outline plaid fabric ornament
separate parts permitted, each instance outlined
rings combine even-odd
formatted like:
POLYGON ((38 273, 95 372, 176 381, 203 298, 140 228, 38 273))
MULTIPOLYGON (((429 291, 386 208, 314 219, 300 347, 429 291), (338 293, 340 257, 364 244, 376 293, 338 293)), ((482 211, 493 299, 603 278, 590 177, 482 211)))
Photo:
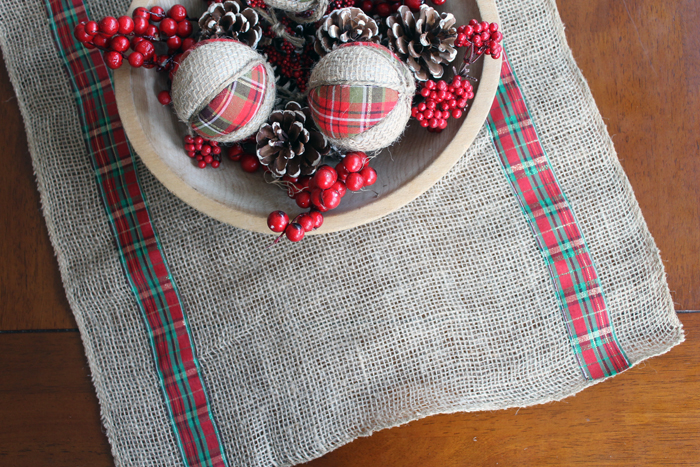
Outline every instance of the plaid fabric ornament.
POLYGON ((314 120, 323 133, 333 138, 345 138, 358 135, 366 131, 384 119, 394 108, 398 100, 399 93, 395 90, 378 86, 325 85, 314 89, 309 93, 308 100, 309 107, 314 116, 314 120))
POLYGON ((204 107, 192 121, 191 126, 196 133, 206 138, 218 137, 234 132, 250 122, 259 110, 264 100, 268 77, 263 65, 258 65, 232 83, 218 94, 208 105, 204 107))

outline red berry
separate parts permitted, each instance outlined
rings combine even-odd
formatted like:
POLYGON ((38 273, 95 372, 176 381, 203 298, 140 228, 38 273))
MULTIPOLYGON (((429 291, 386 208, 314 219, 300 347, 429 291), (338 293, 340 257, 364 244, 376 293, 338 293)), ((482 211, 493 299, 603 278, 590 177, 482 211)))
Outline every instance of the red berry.
POLYGON ((171 18, 165 18, 160 25, 160 30, 165 36, 170 37, 176 34, 177 32, 178 23, 171 18))
POLYGON ((437 6, 443 5, 444 4, 446 0, 432 0, 432 3, 437 6))
POLYGON ((99 48, 107 48, 108 44, 108 38, 102 34, 98 34, 94 36, 92 40, 95 46, 99 48))
POLYGON ((464 112, 460 109, 456 108, 452 111, 452 117, 456 119, 458 119, 462 117, 463 113, 464 112))
POLYGON ((202 160, 200 160, 197 165, 198 165, 198 167, 202 169, 206 168, 207 163, 202 160))
POLYGON ((229 159, 235 162, 240 160, 244 152, 243 148, 238 144, 236 144, 230 147, 229 147, 227 151, 227 155, 229 159))
POLYGON ((375 5, 374 4, 374 9, 376 13, 377 14, 381 17, 383 18, 388 17, 391 13, 391 7, 388 3, 384 2, 382 2, 375 5))
POLYGON ((301 225, 305 232, 309 232, 313 230, 314 228, 314 219, 310 215, 305 213, 297 217, 296 222, 300 225, 301 225))
POLYGON ((200 136, 198 136, 194 138, 194 144, 198 145, 202 145, 204 142, 204 138, 200 136))
POLYGON ((203 145, 202 149, 201 150, 201 154, 206 156, 207 155, 211 154, 211 146, 207 145, 203 145))
POLYGON ((429 121, 425 119, 424 119, 420 121, 420 125, 425 128, 429 127, 429 121))
POLYGON ((439 122, 438 128, 443 129, 445 129, 447 126, 447 120, 445 119, 441 119, 439 122))
POLYGON ((309 214, 313 219, 314 221, 314 227, 317 228, 321 227, 323 223, 324 219, 323 215, 320 212, 316 211, 310 211, 309 214))
POLYGON ((115 51, 120 52, 124 52, 129 48, 130 42, 125 36, 118 35, 113 37, 110 41, 110 48, 115 51))
POLYGON ((220 161, 214 160, 211 164, 212 167, 214 168, 218 168, 220 165, 220 161))
POLYGON ((131 66, 137 68, 142 66, 144 62, 144 58, 142 54, 138 52, 132 52, 128 57, 128 61, 131 66))
POLYGON ((150 24, 149 24, 146 29, 144 35, 147 38, 151 38, 155 40, 159 38, 160 34, 157 26, 150 24))
POLYGON ((421 89, 420 93, 422 97, 427 98, 431 93, 430 89, 426 87, 425 87, 421 89))
POLYGON ((178 22, 185 20, 187 16, 187 12, 184 6, 179 4, 175 4, 168 12, 168 16, 178 22))
POLYGON ((155 6, 150 9, 150 20, 154 22, 160 22, 163 18, 165 14, 165 12, 163 8, 159 6, 155 6))
POLYGON ((188 135, 186 135, 183 140, 185 144, 192 144, 194 143, 194 139, 192 136, 188 135))
POLYGON ((349 172, 357 172, 361 170, 363 166, 364 162, 364 158, 365 154, 358 152, 349 152, 343 160, 343 164, 348 171, 349 172))
POLYGON ((169 38, 168 38, 166 42, 166 45, 171 49, 176 50, 180 48, 182 44, 182 39, 178 36, 173 36, 169 38))
POLYGON ((297 223, 290 223, 285 230, 285 234, 288 239, 293 242, 298 242, 302 240, 304 236, 305 232, 303 227, 297 223))
POLYGON ((361 9, 368 15, 372 15, 373 11, 373 2, 370 0, 363 0, 360 5, 361 9))
POLYGON ((132 16, 134 19, 139 18, 144 18, 148 19, 150 16, 149 10, 143 7, 139 7, 134 10, 132 16))
POLYGON ((337 174, 337 179, 344 182, 349 174, 349 173, 343 162, 341 162, 336 165, 335 169, 337 174))
POLYGON ((324 205, 329 209, 335 209, 340 203, 342 198, 339 192, 331 188, 329 189, 323 190, 322 195, 322 200, 324 205))
POLYGON ((147 19, 142 17, 136 17, 134 20, 134 28, 133 32, 137 35, 144 35, 146 31, 149 26, 149 23, 147 19))
POLYGON ((177 35, 183 38, 187 37, 191 35, 193 31, 193 27, 189 21, 185 20, 186 21, 182 21, 177 24, 177 35))
POLYGON ((434 90, 437 86, 437 84, 432 80, 427 80, 424 87, 430 90, 434 90))
POLYGON ((194 39, 190 38, 186 38, 182 40, 182 43, 181 47, 182 51, 185 51, 191 48, 196 42, 194 39))
POLYGON ((422 0, 404 0, 404 4, 409 7, 410 10, 414 12, 418 12, 420 9, 421 4, 423 3, 422 0))
POLYGON ((427 107, 425 103, 423 102, 422 102, 417 105, 417 108, 420 113, 421 112, 425 111, 427 107))
MULTIPOLYGON (((85 29, 85 24, 82 24, 82 23, 77 25, 74 29, 74 36, 78 41, 83 42, 87 42, 93 40, 93 36, 87 33, 85 29)), ((96 38, 101 36, 95 36, 95 38, 96 38)))
POLYGON ((119 29, 119 23, 116 18, 111 16, 107 16, 102 19, 99 23, 99 29, 101 33, 107 36, 111 36, 117 33, 119 29))
POLYGON ((187 143, 186 141, 188 140, 185 140, 185 144, 184 147, 185 151, 190 152, 194 152, 195 150, 195 145, 191 143, 187 143))
POLYGON ((287 214, 283 211, 278 210, 273 212, 268 215, 267 222, 268 228, 274 232, 278 232, 279 233, 284 231, 289 223, 289 218, 287 214))
POLYGON ((365 184, 365 181, 363 176, 359 173, 351 173, 348 177, 345 183, 348 190, 355 192, 361 190, 365 184))
POLYGON ((90 35, 94 35, 98 33, 99 29, 98 23, 94 21, 89 21, 84 25, 84 29, 86 33, 90 35))
POLYGON ((335 190, 340 194, 341 198, 345 196, 346 192, 346 185, 341 181, 336 181, 332 187, 330 188, 334 190, 335 190))
POLYGON ((154 54, 155 50, 154 45, 148 40, 144 40, 139 42, 135 48, 135 51, 141 53, 146 61, 154 54))
POLYGON ((132 33, 134 29, 134 23, 133 19, 127 16, 122 16, 118 18, 119 28, 118 33, 123 35, 127 35, 132 33))
POLYGON ((324 205, 322 197, 322 190, 319 188, 314 188, 311 192, 311 197, 310 199, 312 204, 320 210, 324 212, 329 209, 324 205))
POLYGON ((489 26, 489 31, 493 33, 494 33, 499 30, 497 29, 499 28, 498 24, 494 23, 491 23, 489 26))
MULTIPOLYGON (((166 90, 164 90, 159 93, 157 97, 159 102, 163 105, 167 105, 171 103, 171 99, 170 92, 166 90)), ((201 152, 204 154, 204 151, 201 152)))
POLYGON ((401 2, 394 2, 390 4, 391 13, 395 13, 399 9, 402 4, 401 2))
POLYGON ((368 166, 363 169, 360 173, 364 179, 365 186, 370 186, 374 184, 376 182, 377 178, 377 174, 375 170, 371 167, 368 166))
POLYGON ((256 156, 252 154, 243 154, 240 159, 241 167, 245 172, 252 173, 257 171, 260 166, 260 162, 256 156))
POLYGON ((104 54, 104 59, 106 66, 112 69, 118 69, 122 64, 123 59, 122 55, 118 52, 114 51, 109 51, 104 54))
POLYGON ((309 207, 311 203, 311 197, 310 193, 306 191, 302 191, 295 196, 295 201, 296 203, 299 207, 304 209, 309 207))
POLYGON ((322 189, 328 189, 336 182, 337 178, 337 172, 328 166, 321 166, 317 171, 314 177, 314 182, 316 186, 322 189))

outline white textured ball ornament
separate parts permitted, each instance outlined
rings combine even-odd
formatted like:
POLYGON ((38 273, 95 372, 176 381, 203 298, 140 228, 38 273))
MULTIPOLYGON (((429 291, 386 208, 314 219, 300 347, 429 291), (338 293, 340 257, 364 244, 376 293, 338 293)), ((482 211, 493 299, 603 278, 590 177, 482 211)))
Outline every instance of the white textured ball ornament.
POLYGON ((335 145, 346 150, 373 151, 388 147, 401 136, 411 116, 411 105, 415 90, 415 82, 412 72, 389 49, 374 43, 355 42, 343 45, 324 56, 312 71, 309 82, 308 104, 313 119, 320 131, 335 145))
POLYGON ((276 94, 274 72, 264 57, 245 44, 229 39, 214 39, 200 42, 183 54, 173 78, 171 93, 173 105, 177 116, 195 132, 207 139, 223 143, 240 141, 254 134, 267 119, 273 108, 276 94))

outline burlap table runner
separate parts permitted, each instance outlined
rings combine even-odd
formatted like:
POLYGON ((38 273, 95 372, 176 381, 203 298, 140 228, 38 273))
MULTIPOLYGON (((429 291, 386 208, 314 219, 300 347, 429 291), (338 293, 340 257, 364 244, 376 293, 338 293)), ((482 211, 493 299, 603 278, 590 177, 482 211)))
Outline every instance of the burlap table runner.
MULTIPOLYGON (((141 186, 169 271, 188 321, 187 331, 197 355, 208 403, 204 416, 218 427, 217 443, 231 466, 285 466, 313 459, 357 437, 436 413, 501 409, 563 399, 602 379, 585 378, 564 321, 550 270, 500 163, 496 147, 486 126, 458 164, 426 194, 399 211, 369 225, 339 233, 309 237, 300 244, 266 250, 267 237, 223 225, 191 209, 170 194, 137 162, 141 186)), ((144 318, 124 269, 96 179, 70 80, 52 33, 62 14, 47 18, 54 0, 5 1, 0 12, 0 41, 25 122, 45 216, 71 307, 79 325, 116 465, 183 465, 182 442, 162 388, 144 318)), ((682 328, 674 313, 661 260, 588 89, 571 56, 553 0, 498 1, 508 52, 542 143, 594 261, 618 344, 632 365, 666 351, 683 340, 682 328)), ((129 1, 86 1, 91 17, 122 14, 129 1)))

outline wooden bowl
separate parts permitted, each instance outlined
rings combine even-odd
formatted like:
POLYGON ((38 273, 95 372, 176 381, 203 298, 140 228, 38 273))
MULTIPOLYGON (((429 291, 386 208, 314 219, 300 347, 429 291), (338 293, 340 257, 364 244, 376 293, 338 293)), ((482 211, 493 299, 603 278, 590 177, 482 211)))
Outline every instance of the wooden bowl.
MULTIPOLYGON (((152 173, 174 194, 196 209, 214 218, 237 227, 269 234, 266 222, 269 212, 282 209, 292 217, 303 211, 287 196, 286 191, 267 184, 261 173, 249 174, 225 157, 218 169, 198 169, 184 153, 183 138, 186 134, 186 126, 178 120, 170 106, 162 106, 157 99, 158 92, 167 88, 165 75, 151 70, 124 66, 114 72, 117 104, 123 124, 132 146, 152 173)), ((499 80, 501 61, 486 57, 472 66, 472 75, 480 79, 475 85, 476 93, 466 116, 459 120, 449 120, 448 128, 439 134, 426 132, 413 118, 401 140, 383 151, 371 162, 378 174, 377 183, 362 192, 346 194, 339 207, 324 214, 324 225, 317 233, 340 231, 373 221, 405 205, 427 190, 452 168, 473 141, 484 122, 491 107, 499 80)), ((440 10, 451 11, 457 19, 457 24, 466 24, 472 18, 499 23, 494 0, 449 0, 440 10)), ((201 15, 206 3, 199 0, 134 0, 129 11, 141 6, 148 8, 156 4, 166 9, 176 3, 185 4, 191 17, 201 15)), ((462 63, 460 55, 454 63, 462 63)))

